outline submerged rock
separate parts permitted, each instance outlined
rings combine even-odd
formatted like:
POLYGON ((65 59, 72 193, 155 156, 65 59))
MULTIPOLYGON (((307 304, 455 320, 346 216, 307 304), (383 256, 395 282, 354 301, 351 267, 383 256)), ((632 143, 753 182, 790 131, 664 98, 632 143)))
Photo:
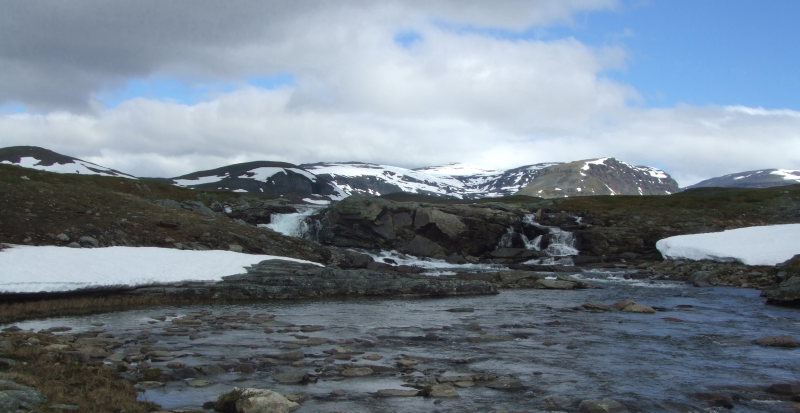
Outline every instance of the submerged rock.
POLYGON ((761 346, 772 347, 793 348, 800 347, 800 340, 792 336, 786 335, 779 335, 775 336, 768 336, 758 339, 754 343, 761 346))
POLYGON ((580 403, 579 410, 582 413, 627 413, 629 412, 628 408, 621 403, 613 399, 607 398, 596 400, 585 400, 580 403))

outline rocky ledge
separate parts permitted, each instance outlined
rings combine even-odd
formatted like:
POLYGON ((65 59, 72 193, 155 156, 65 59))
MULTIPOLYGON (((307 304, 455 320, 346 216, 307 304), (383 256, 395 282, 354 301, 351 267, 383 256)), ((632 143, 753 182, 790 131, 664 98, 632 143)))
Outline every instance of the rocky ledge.
POLYGON ((232 300, 298 299, 309 298, 338 297, 438 297, 487 294, 496 294, 497 290, 494 284, 481 280, 434 277, 417 274, 361 269, 343 269, 277 260, 266 260, 248 268, 246 273, 224 277, 221 282, 190 282, 158 286, 151 286, 136 288, 128 293, 138 295, 150 295, 195 298, 210 298, 216 300, 232 300))

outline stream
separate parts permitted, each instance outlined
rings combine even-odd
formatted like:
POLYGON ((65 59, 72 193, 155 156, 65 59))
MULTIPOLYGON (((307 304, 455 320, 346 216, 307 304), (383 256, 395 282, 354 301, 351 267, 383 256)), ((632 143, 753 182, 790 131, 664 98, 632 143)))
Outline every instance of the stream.
POLYGON ((286 394, 299 393, 303 401, 299 412, 402 412, 577 411, 580 400, 610 397, 623 403, 633 412, 713 412, 729 410, 714 406, 715 397, 723 396, 734 403, 736 412, 797 412, 795 404, 765 396, 764 389, 771 384, 797 381, 800 376, 800 350, 756 346, 753 341, 764 336, 786 334, 800 337, 799 310, 764 305, 758 290, 727 288, 698 288, 675 282, 624 279, 624 273, 585 272, 576 275, 603 288, 584 290, 504 290, 499 295, 440 299, 315 301, 148 309, 78 317, 63 317, 17 323, 23 329, 42 329, 65 325, 74 328, 70 333, 89 331, 112 335, 126 343, 116 350, 119 356, 156 349, 167 354, 150 365, 173 373, 163 386, 142 391, 141 398, 161 404, 165 409, 198 408, 235 386, 267 388, 286 394), (459 397, 377 397, 376 392, 383 389, 408 390, 434 382, 440 377, 474 376, 455 387, 459 397), (590 301, 607 305, 629 298, 660 310, 655 314, 578 311, 574 308, 590 301), (277 378, 286 373, 306 375, 308 384, 289 384, 277 378), (485 376, 511 378, 513 386, 490 386, 485 376), (345 374, 351 367, 371 367, 367 376, 345 374))

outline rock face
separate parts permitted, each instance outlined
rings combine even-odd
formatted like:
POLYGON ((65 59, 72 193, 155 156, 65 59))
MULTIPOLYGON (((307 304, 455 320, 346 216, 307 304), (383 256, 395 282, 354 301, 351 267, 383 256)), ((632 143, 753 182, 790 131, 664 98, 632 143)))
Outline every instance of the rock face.
POLYGON ((630 165, 612 158, 601 158, 601 159, 577 161, 548 167, 541 170, 533 182, 519 191, 517 194, 547 198, 554 198, 597 195, 664 195, 677 192, 679 188, 676 182, 664 172, 656 168, 630 165))
POLYGON ((247 273, 225 277, 220 283, 191 282, 175 285, 138 288, 130 293, 140 295, 160 295, 205 298, 220 300, 299 299, 306 298, 339 297, 436 297, 487 294, 496 294, 496 288, 488 282, 476 280, 464 280, 361 269, 348 270, 275 260, 267 260, 248 268, 247 273))
POLYGON ((320 242, 334 246, 380 250, 394 250, 417 256, 452 259, 456 261, 476 258, 501 260, 508 257, 513 261, 536 256, 535 251, 526 251, 521 234, 525 234, 527 238, 532 239, 547 232, 532 226, 525 228, 523 224, 523 215, 528 211, 518 207, 496 204, 466 204, 460 205, 395 202, 376 197, 352 196, 326 210, 319 218, 322 230, 318 233, 320 242))

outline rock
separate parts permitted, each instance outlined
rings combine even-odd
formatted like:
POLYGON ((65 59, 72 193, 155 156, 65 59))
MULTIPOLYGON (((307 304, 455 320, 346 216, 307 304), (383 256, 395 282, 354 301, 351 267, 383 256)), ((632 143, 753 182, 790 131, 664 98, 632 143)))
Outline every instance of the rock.
POLYGON ((582 308, 588 311, 605 312, 610 310, 610 307, 606 305, 599 303, 588 302, 581 305, 582 308))
POLYGON ((70 237, 66 234, 62 232, 63 233, 59 233, 56 237, 57 240, 64 242, 68 242, 70 239, 70 237))
POLYGON ((459 397, 457 389, 453 385, 449 384, 435 384, 431 385, 428 391, 428 396, 438 398, 452 398, 459 397))
POLYGON ((290 371, 281 373, 275 375, 275 379, 278 383, 283 384, 306 384, 314 381, 309 375, 302 371, 290 371))
POLYGON ((412 367, 418 364, 418 360, 407 358, 403 358, 405 359, 398 360, 396 363, 397 366, 401 368, 405 368, 412 367))
POLYGON ((100 246, 100 242, 95 238, 90 236, 81 236, 78 242, 82 245, 87 245, 96 248, 100 246))
POLYGON ((800 347, 800 340, 792 336, 786 335, 779 335, 775 336, 769 336, 763 337, 755 341, 755 344, 762 346, 770 347, 793 348, 800 347))
POLYGON ((382 355, 376 354, 367 354, 362 356, 362 359, 373 361, 381 360, 383 357, 382 355))
POLYGON ((369 367, 352 367, 344 369, 341 373, 343 377, 360 377, 372 375, 375 371, 369 367))
POLYGON ((580 403, 579 408, 580 413, 627 413, 630 411, 622 404, 614 399, 606 398, 596 400, 585 400, 580 403))
POLYGON ((800 382, 791 382, 789 383, 778 383, 770 385, 766 390, 767 392, 780 395, 793 396, 800 395, 800 382))
POLYGON ((281 394, 267 389, 245 388, 236 388, 230 392, 220 395, 215 405, 215 410, 227 412, 246 413, 289 413, 297 410, 300 406, 299 404, 290 400, 281 394))
POLYGON ((715 285, 719 282, 717 279, 714 279, 714 273, 710 271, 697 271, 692 273, 688 280, 691 284, 697 287, 707 287, 715 285))
POLYGON ((513 377, 501 376, 492 381, 485 384, 485 386, 496 390, 518 390, 524 388, 524 387, 520 380, 513 377))
POLYGON ((81 248, 81 245, 79 243, 75 242, 69 242, 71 243, 67 244, 67 247, 72 248, 81 248))
POLYGON ((770 304, 788 306, 800 306, 800 275, 796 275, 789 278, 785 281, 774 287, 763 290, 761 295, 767 299, 767 303, 770 304))
POLYGON ((465 313, 469 313, 474 312, 474 308, 470 307, 458 307, 456 308, 452 308, 444 310, 450 312, 465 313))
POLYGON ((656 313, 655 309, 649 306, 638 304, 632 300, 623 300, 625 301, 618 302, 613 305, 614 308, 620 311, 626 312, 639 313, 648 313, 646 314, 656 313))
POLYGON ((147 390, 148 389, 153 389, 162 387, 165 385, 163 382, 157 381, 141 381, 136 384, 136 388, 141 389, 147 390))
POLYGON ((191 387, 198 388, 206 387, 209 386, 215 382, 203 379, 191 379, 186 381, 187 385, 191 387))
POLYGON ((411 390, 389 389, 383 389, 377 391, 375 395, 378 397, 414 397, 420 394, 420 390, 411 390))

